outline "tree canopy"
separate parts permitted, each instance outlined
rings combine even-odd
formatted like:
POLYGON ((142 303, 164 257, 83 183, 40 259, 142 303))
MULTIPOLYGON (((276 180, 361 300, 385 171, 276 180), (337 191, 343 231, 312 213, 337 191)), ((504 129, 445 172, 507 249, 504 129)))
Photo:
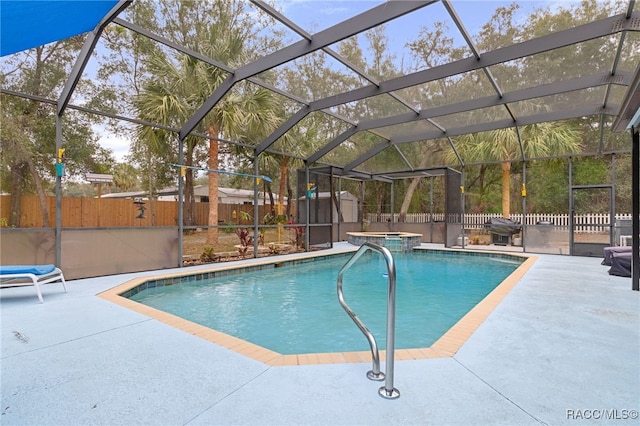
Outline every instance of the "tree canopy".
MULTIPOLYGON (((603 86, 491 106, 375 128, 366 127, 371 121, 418 113, 422 110, 531 89, 536 86, 585 77, 584 63, 588 63, 590 74, 633 70, 636 66, 640 40, 630 34, 623 46, 617 34, 446 77, 351 102, 311 111, 260 153, 258 168, 273 178, 279 201, 292 194, 289 168, 304 165, 303 161, 333 141, 341 140, 316 158, 315 165, 350 166, 365 174, 443 166, 466 167, 470 199, 477 200, 476 210, 502 211, 508 217, 522 160, 539 172, 565 173, 560 161, 540 161, 546 157, 595 155, 594 164, 613 153, 623 155, 627 145, 623 137, 604 130, 611 125, 607 114, 451 136, 444 133, 425 139, 415 136, 443 129, 506 121, 515 117, 550 114, 596 98, 606 105, 622 95, 621 88, 603 86), (497 182, 502 182, 502 197, 495 196, 497 182)), ((235 71, 300 39, 273 19, 242 1, 181 2, 173 0, 137 0, 125 12, 126 23, 107 26, 92 57, 91 65, 75 89, 72 101, 86 109, 95 108, 109 114, 131 115, 142 122, 135 126, 120 119, 75 109, 65 112, 62 125, 66 172, 64 179, 70 183, 80 181, 84 172, 113 174, 121 190, 141 186, 151 194, 162 187, 175 184, 179 171, 168 166, 178 162, 179 130, 235 71), (100 146, 99 135, 107 129, 130 142, 130 153, 119 165, 112 152, 100 146), (150 38, 135 29, 136 25, 158 36, 150 38)), ((537 9, 523 17, 518 2, 499 7, 471 36, 476 52, 452 36, 452 22, 427 21, 405 45, 410 56, 397 57, 384 24, 235 83, 184 140, 185 165, 214 169, 228 166, 253 173, 254 150, 292 117, 318 100, 329 100, 340 93, 361 90, 419 71, 436 69, 456 61, 610 16, 625 9, 626 2, 586 0, 537 9)), ((55 98, 61 92, 85 37, 79 36, 8 56, 2 65, 1 186, 12 195, 12 225, 19 226, 19 200, 22 193, 37 193, 41 199, 52 191, 55 175, 56 109, 54 103, 40 102, 39 98, 55 98), (28 94, 14 97, 9 92, 28 94)), ((424 178, 396 182, 395 210, 405 213, 426 208, 424 178)), ((380 211, 387 209, 390 196, 388 185, 376 182, 365 203, 380 211)), ((185 224, 193 224, 193 171, 186 171, 185 224)), ((563 202, 540 198, 530 208, 561 209, 563 202)), ((209 173, 210 203, 216 205, 217 175, 209 173)), ((217 225, 216 211, 212 208, 208 224, 217 225)), ((627 203, 623 189, 619 203, 627 203)), ((210 241, 217 237, 213 228, 210 241)))

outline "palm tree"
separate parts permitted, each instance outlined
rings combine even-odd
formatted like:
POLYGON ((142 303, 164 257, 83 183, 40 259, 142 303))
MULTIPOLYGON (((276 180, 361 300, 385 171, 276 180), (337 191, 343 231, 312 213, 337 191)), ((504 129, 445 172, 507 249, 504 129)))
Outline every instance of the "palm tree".
MULTIPOLYGON (((225 79, 228 75, 226 71, 186 55, 171 58, 161 54, 152 57, 150 69, 154 77, 145 85, 136 103, 139 115, 152 121, 179 128, 186 122, 225 79)), ((269 91, 247 83, 243 83, 235 86, 209 113, 194 131, 198 133, 206 133, 209 139, 207 168, 215 170, 219 169, 219 139, 223 137, 230 139, 241 139, 247 134, 255 134, 257 128, 273 129, 276 123, 275 116, 272 112, 274 104, 273 95, 269 91)), ((220 21, 208 27, 197 27, 205 33, 197 36, 205 39, 200 50, 206 55, 228 64, 242 63, 245 53, 243 34, 240 30, 235 31, 220 21)), ((218 174, 209 172, 209 212, 208 223, 210 227, 218 226, 218 174)), ((185 224, 193 224, 193 170, 187 169, 185 179, 185 224)), ((192 166, 199 149, 202 139, 191 136, 186 138, 185 165, 192 166)), ((208 228, 207 244, 216 244, 218 233, 217 228, 208 228)))
MULTIPOLYGON (((512 128, 505 128, 482 133, 470 134, 459 137, 456 142, 456 149, 466 163, 497 161, 501 162, 502 174, 501 178, 502 190, 502 213, 504 218, 510 218, 510 197, 511 163, 522 158, 522 154, 516 130, 512 128)), ((538 158, 575 153, 580 150, 580 135, 570 125, 547 122, 524 126, 519 128, 522 141, 522 149, 526 158, 538 158)))
POLYGON ((114 165, 112 170, 114 182, 117 188, 121 191, 130 191, 138 186, 138 172, 135 167, 130 164, 126 163, 118 163, 114 165))
MULTIPOLYGON (((188 78, 188 65, 191 61, 186 57, 176 63, 160 53, 156 53, 149 61, 149 68, 154 77, 145 83, 134 102, 138 118, 165 126, 179 128, 195 112, 195 106, 189 104, 187 100, 190 93, 197 93, 198 88, 194 81, 188 78)), ((137 131, 138 140, 146 145, 144 151, 149 152, 176 151, 176 136, 164 131, 145 126, 141 126, 137 131)), ((193 210, 193 170, 188 169, 185 176, 185 202, 184 225, 193 225, 195 220, 193 210)), ((185 165, 192 166, 194 162, 194 154, 199 141, 196 137, 190 136, 185 139, 185 165)), ((168 168, 168 163, 163 165, 168 168)))
MULTIPOLYGON (((219 140, 223 135, 229 138, 244 139, 243 135, 250 135, 261 134, 274 129, 278 121, 274 112, 275 100, 273 93, 263 88, 256 88, 249 84, 242 84, 243 89, 238 91, 232 91, 217 104, 207 116, 205 120, 209 142, 208 168, 214 170, 219 168, 219 140)), ((219 175, 215 173, 209 173, 209 226, 218 226, 218 193, 219 175)), ((207 244, 217 244, 217 228, 208 228, 207 244)))

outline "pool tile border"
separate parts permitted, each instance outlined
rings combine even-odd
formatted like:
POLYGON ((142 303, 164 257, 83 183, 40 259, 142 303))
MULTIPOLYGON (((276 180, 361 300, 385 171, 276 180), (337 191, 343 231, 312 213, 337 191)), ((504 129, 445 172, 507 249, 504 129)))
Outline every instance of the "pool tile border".
MULTIPOLYGON (((198 324, 134 301, 127 298, 146 288, 192 281, 199 279, 232 275, 252 270, 270 269, 281 263, 290 263, 297 264, 354 252, 358 247, 325 254, 309 253, 300 257, 283 259, 280 263, 272 258, 247 265, 231 265, 217 266, 204 270, 188 271, 136 278, 98 294, 101 298, 221 346, 270 366, 290 366, 297 365, 371 362, 370 351, 284 355, 235 337, 198 324)), ((442 254, 496 257, 507 259, 520 258, 524 259, 523 263, 481 301, 465 315, 442 336, 428 348, 395 349, 395 360, 408 360, 442 358, 452 357, 463 345, 513 288, 536 261, 536 256, 515 253, 487 252, 454 249, 428 248, 421 247, 414 250, 434 251, 442 254)), ((380 350, 380 359, 385 360, 385 350, 380 350)))

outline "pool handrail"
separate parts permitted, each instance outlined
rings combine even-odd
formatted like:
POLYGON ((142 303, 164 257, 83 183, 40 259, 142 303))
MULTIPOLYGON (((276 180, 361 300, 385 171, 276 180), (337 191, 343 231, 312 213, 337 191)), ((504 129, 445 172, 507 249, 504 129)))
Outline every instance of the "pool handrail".
POLYGON ((370 242, 364 242, 360 247, 341 269, 339 272, 337 280, 337 291, 340 304, 369 341, 372 358, 372 369, 366 373, 369 379, 378 381, 385 380, 385 385, 379 389, 380 396, 389 399, 397 399, 400 395, 399 391, 393 387, 394 372, 395 340, 395 322, 396 276, 395 262, 390 251, 386 248, 370 242), (386 350, 386 375, 380 371, 379 351, 376 340, 374 336, 345 302, 343 292, 343 275, 366 251, 377 251, 382 255, 386 263, 388 274, 387 311, 386 350))

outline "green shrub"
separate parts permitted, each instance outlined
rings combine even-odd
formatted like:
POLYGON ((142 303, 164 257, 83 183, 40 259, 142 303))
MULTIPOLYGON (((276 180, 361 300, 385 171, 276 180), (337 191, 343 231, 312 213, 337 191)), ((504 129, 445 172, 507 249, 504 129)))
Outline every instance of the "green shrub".
POLYGON ((216 255, 213 247, 205 247, 200 257, 201 262, 213 262, 217 260, 218 259, 218 255, 216 255))

